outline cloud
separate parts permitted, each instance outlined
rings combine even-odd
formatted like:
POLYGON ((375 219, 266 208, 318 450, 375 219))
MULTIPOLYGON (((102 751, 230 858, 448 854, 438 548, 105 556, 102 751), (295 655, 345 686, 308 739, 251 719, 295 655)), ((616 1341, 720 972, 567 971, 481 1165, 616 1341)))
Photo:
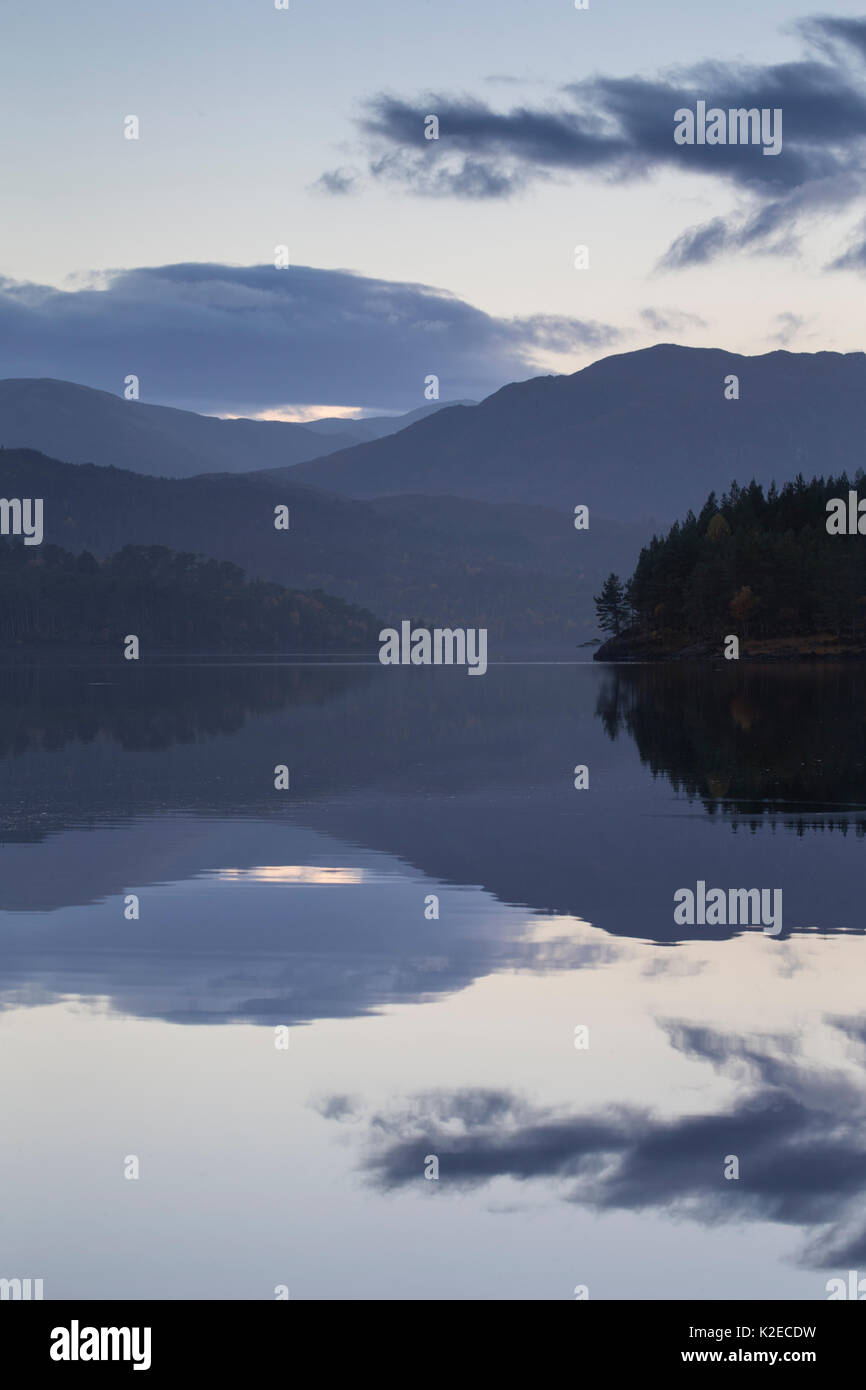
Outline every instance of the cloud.
POLYGON ((421 104, 410 104, 384 94, 368 102, 359 123, 368 140, 383 145, 383 152, 369 164, 372 176, 403 182, 414 192, 429 196, 507 197, 561 170, 605 168, 614 158, 628 158, 628 144, 569 109, 534 111, 523 105, 506 114, 497 113, 480 101, 431 95, 421 104), (424 119, 433 113, 439 120, 439 139, 427 139, 424 119))
POLYGON ((814 43, 835 57, 841 49, 852 47, 866 60, 866 19, 852 19, 840 17, 822 16, 803 23, 802 28, 812 39, 814 43))
POLYGON ((776 331, 772 336, 772 341, 779 343, 781 347, 786 347, 802 330, 806 325, 808 321, 806 317, 787 311, 777 315, 775 321, 777 326, 776 331))
POLYGON ((661 261, 661 269, 677 269, 709 262, 734 245, 734 239, 724 218, 716 217, 707 223, 689 228, 674 241, 661 261))
POLYGON ((396 1190, 420 1179, 426 1154, 439 1156, 441 1189, 478 1187, 499 1178, 556 1184, 562 1199, 597 1212, 658 1210, 707 1224, 756 1220, 801 1226, 807 1237, 802 1262, 819 1267, 837 1267, 866 1259, 862 1206, 866 1190, 866 1143, 863 1130, 866 1096, 861 1076, 805 1066, 788 1038, 734 1039, 709 1029, 676 1022, 665 1025, 673 1046, 739 1081, 739 1097, 717 1110, 664 1117, 637 1106, 615 1105, 593 1112, 543 1107, 503 1089, 421 1093, 404 1106, 368 1116, 367 1172, 377 1187, 396 1190), (740 1158, 740 1180, 724 1179, 726 1155, 740 1158))
POLYGON ((704 176, 735 190, 745 205, 731 215, 688 230, 673 245, 661 264, 668 269, 698 264, 736 250, 793 252, 796 248, 796 225, 811 212, 839 211, 862 199, 866 190, 866 95, 863 66, 866 55, 866 21, 819 17, 798 25, 804 48, 801 60, 765 65, 711 60, 649 78, 596 76, 558 89, 545 106, 524 103, 502 111, 471 98, 434 92, 410 101, 382 92, 367 102, 357 121, 368 147, 369 173, 374 180, 390 180, 421 196, 496 199, 513 197, 542 180, 588 174, 614 181, 635 180, 667 168, 704 176), (675 110, 694 107, 699 99, 720 108, 780 108, 783 113, 783 145, 780 154, 767 158, 759 145, 677 145, 673 138, 675 110), (438 117, 439 139, 425 138, 425 117, 438 117))
POLYGON ((338 168, 333 170, 324 172, 312 186, 315 190, 335 195, 346 195, 357 191, 358 181, 357 170, 338 168))
POLYGON ((611 325, 556 316, 497 319, 446 292, 425 285, 368 278, 343 270, 181 264, 110 272, 64 290, 0 278, 0 376, 53 376, 121 393, 126 374, 140 377, 141 399, 219 413, 242 414, 315 402, 325 406, 407 409, 424 403, 425 378, 439 376, 441 397, 481 399, 510 380, 526 378, 543 370, 541 354, 608 346, 620 337, 611 325))
POLYGON ((697 314, 691 312, 672 309, 648 307, 640 311, 640 317, 644 324, 652 331, 658 333, 682 333, 692 329, 708 327, 707 321, 697 314))
POLYGON ((863 220, 854 239, 845 252, 831 262, 828 268, 834 270, 849 270, 866 271, 866 219, 863 220))
POLYGON ((861 1061, 866 1061, 866 1017, 854 1017, 836 1016, 828 1021, 848 1038, 854 1050, 861 1055, 861 1061))
POLYGON ((313 1102, 313 1108, 317 1110, 323 1118, 340 1121, 351 1121, 355 1116, 355 1103, 352 1097, 344 1094, 337 1094, 324 1097, 317 1102, 313 1102))

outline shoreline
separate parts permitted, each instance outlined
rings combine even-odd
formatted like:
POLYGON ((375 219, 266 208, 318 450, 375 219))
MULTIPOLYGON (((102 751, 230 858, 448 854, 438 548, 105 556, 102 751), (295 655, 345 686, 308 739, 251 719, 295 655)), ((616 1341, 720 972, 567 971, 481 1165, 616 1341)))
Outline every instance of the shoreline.
MULTIPOLYGON (((791 663, 808 661, 823 662, 853 662, 866 661, 866 646, 842 645, 835 638, 819 636, 807 638, 768 639, 742 642, 738 661, 791 663)), ((666 644, 623 634, 609 639, 596 649, 593 655, 595 661, 625 663, 708 661, 725 660, 722 641, 666 644)))

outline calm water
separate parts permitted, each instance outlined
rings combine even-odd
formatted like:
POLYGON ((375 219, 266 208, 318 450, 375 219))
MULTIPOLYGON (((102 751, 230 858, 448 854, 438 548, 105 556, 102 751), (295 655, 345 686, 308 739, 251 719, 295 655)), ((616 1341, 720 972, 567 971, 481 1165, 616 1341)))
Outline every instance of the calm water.
POLYGON ((452 669, 200 663, 0 668, 0 1101, 3 1115, 1 1277, 43 1277, 46 1297, 270 1298, 284 1284, 294 1298, 571 1298, 580 1284, 595 1298, 825 1298, 826 1279, 866 1267, 866 1015, 863 1004, 866 793, 863 671, 853 667, 697 668, 493 665, 483 679, 452 669), (710 887, 782 889, 785 927, 775 938, 758 926, 677 926, 673 893, 701 881, 710 887), (289 766, 290 789, 274 790, 275 765, 289 766), (589 789, 574 790, 575 765, 589 767, 589 789), (123 1177, 134 1154, 140 1177, 123 1177))

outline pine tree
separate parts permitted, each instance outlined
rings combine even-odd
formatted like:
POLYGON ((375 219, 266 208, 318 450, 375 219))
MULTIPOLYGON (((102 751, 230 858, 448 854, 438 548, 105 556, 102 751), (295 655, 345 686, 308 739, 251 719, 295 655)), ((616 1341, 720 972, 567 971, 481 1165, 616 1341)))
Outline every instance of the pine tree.
POLYGON ((617 575, 612 572, 605 581, 600 594, 593 597, 596 605, 597 619, 602 630, 618 635, 628 623, 628 608, 622 583, 617 575))

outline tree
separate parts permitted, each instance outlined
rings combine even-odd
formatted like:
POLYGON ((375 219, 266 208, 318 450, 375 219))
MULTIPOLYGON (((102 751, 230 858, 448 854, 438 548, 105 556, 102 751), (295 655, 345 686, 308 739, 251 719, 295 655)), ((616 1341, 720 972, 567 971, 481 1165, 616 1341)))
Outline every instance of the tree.
POLYGON ((707 528, 707 536, 709 540, 715 544, 719 544, 723 539, 731 535, 731 528, 726 519, 719 511, 711 519, 707 528))
POLYGON ((618 576, 612 572, 605 581, 600 594, 593 597, 595 602, 598 622, 602 630, 618 635, 629 622, 629 606, 626 600, 623 586, 618 576))
POLYGON ((734 595, 728 606, 728 610, 733 620, 743 624, 744 631, 747 635, 749 621, 759 607, 759 603, 750 586, 746 585, 741 587, 734 595))

